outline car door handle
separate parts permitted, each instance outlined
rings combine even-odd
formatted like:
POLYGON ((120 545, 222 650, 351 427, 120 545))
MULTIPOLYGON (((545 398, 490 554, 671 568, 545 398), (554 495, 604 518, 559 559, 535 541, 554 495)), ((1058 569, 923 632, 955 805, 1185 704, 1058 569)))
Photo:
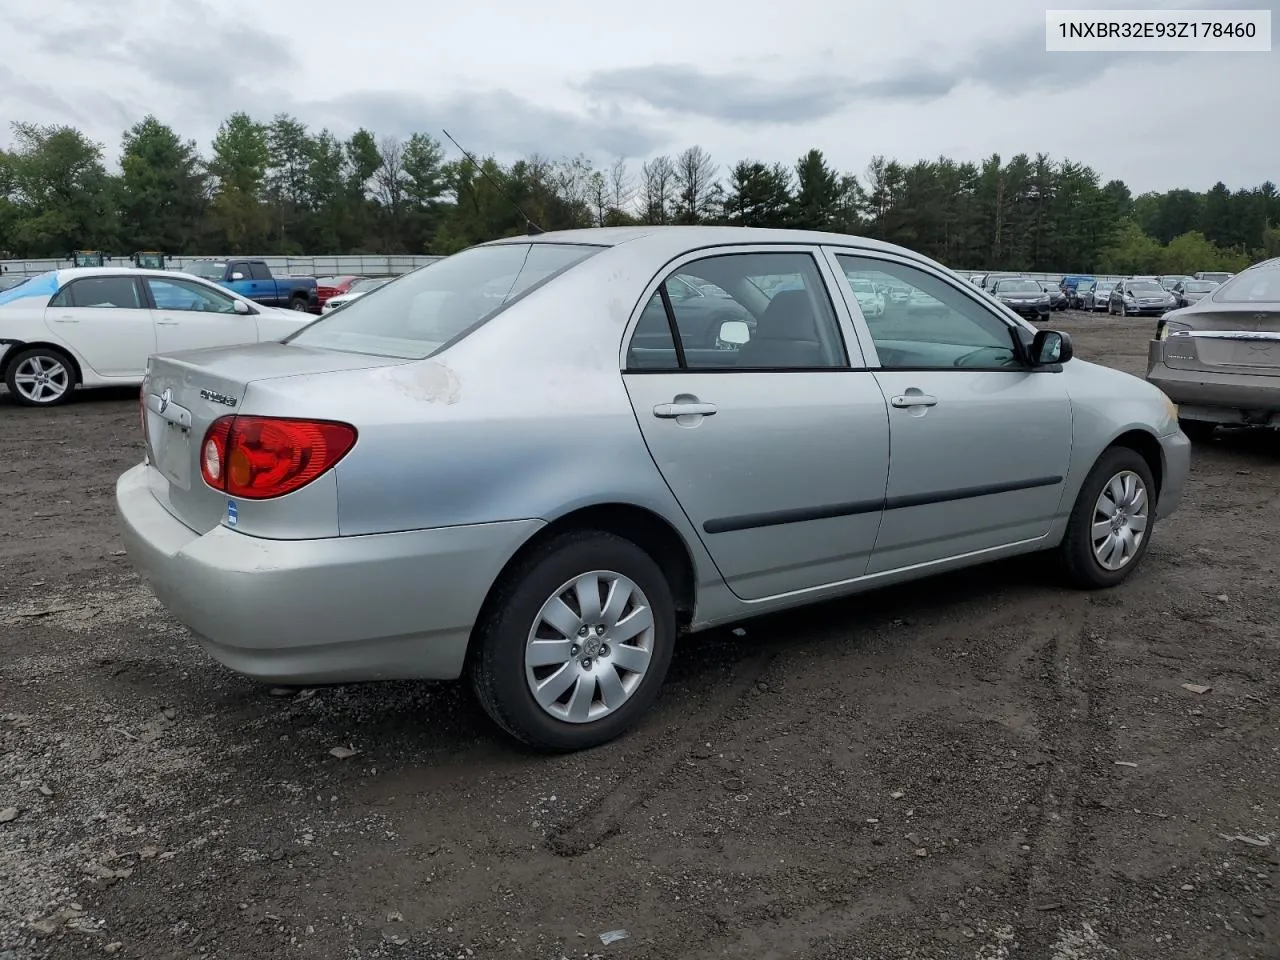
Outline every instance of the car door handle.
POLYGON ((717 408, 714 404, 698 402, 679 402, 677 403, 666 403, 655 405, 653 409, 653 415, 658 418, 672 419, 684 416, 711 416, 717 412, 717 408))
POLYGON ((63 323, 77 323, 80 321, 76 318, 71 316, 62 316, 55 318, 56 322, 63 323))
POLYGON ((170 326, 174 326, 179 325, 179 321, 175 320, 165 319, 161 319, 156 321, 156 325, 170 326))
POLYGON ((913 394, 893 396, 890 401, 892 406, 896 408, 929 407, 936 406, 938 402, 936 397, 920 393, 913 394))

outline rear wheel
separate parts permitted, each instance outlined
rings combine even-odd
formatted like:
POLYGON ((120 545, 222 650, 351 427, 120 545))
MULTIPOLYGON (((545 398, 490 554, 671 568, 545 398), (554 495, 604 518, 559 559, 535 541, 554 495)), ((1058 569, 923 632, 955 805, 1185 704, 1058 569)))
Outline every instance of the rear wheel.
POLYGON ((291 309, 296 311, 305 312, 308 310, 308 299, 304 296, 294 296, 291 301, 291 309))
POLYGON ((1069 577, 1078 587, 1096 589, 1115 586, 1127 579, 1140 564, 1148 548, 1154 520, 1155 482, 1146 460, 1135 451, 1124 447, 1112 447, 1101 456, 1085 480, 1069 518, 1067 531, 1060 548, 1062 561, 1069 577))
POLYGON ((20 351, 8 365, 5 379, 7 387, 17 403, 27 406, 54 406, 65 402, 71 397, 75 384, 74 368, 69 358, 61 351, 48 347, 35 347, 20 351))
POLYGON ((1212 439, 1217 424, 1213 422, 1187 419, 1179 419, 1179 427, 1188 438, 1196 442, 1207 442, 1212 439))
POLYGON ((511 736, 539 750, 566 752, 598 746, 621 735, 643 715, 655 699, 671 662, 676 632, 675 608, 670 586, 655 560, 633 543, 609 533, 588 530, 565 533, 539 546, 513 568, 498 586, 473 639, 471 678, 477 697, 488 715, 511 736))

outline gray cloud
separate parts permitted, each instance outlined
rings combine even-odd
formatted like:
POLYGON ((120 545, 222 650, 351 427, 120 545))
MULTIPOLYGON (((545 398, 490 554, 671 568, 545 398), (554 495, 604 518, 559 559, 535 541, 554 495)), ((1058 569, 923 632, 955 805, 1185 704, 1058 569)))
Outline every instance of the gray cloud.
POLYGON ((505 90, 473 91, 435 100, 404 93, 355 92, 329 101, 299 103, 294 110, 304 118, 323 118, 323 122, 341 128, 366 127, 378 133, 405 136, 415 131, 429 133, 441 140, 440 128, 448 128, 468 150, 476 154, 525 155, 532 153, 643 156, 666 141, 662 133, 643 124, 604 114, 591 118, 541 106, 505 90))
MULTIPOLYGON (((735 124, 801 125, 827 118, 858 102, 926 103, 942 99, 964 84, 978 84, 1000 94, 1019 94, 1034 90, 1061 92, 1087 85, 1113 69, 1138 64, 1167 65, 1190 56, 1215 56, 1211 54, 1168 53, 1119 54, 1108 52, 1052 53, 1046 52, 1044 24, 1038 22, 1010 35, 979 40, 959 62, 945 67, 925 61, 907 61, 865 80, 833 72, 793 75, 791 79, 763 79, 745 71, 711 73, 689 64, 661 64, 596 71, 576 87, 602 108, 637 103, 662 112, 735 124)), ((1195 9, 1232 6, 1236 0, 1200 0, 1195 9)))

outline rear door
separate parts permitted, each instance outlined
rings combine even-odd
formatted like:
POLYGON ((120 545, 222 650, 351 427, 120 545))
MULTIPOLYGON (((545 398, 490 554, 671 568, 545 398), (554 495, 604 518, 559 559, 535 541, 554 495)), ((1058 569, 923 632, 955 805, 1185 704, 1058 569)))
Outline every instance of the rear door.
POLYGON ((626 349, 624 379, 638 423, 657 466, 730 587, 740 598, 753 600, 855 578, 864 574, 879 524, 888 468, 888 425, 884 398, 856 348, 847 349, 848 320, 829 295, 833 278, 816 248, 787 246, 706 249, 675 262, 652 282, 626 349), (662 282, 676 273, 727 291, 725 316, 711 324, 691 324, 673 308, 662 282))
MULTIPOLYGON (((1072 408, 1063 375, 1025 366, 1015 342, 1015 326, 998 309, 937 270, 899 257, 836 249, 831 249, 832 264, 846 280, 896 281, 912 288, 910 302, 875 319, 854 315, 862 348, 889 403, 890 459, 884 516, 867 573, 876 573, 963 556, 1045 536, 1057 514, 1072 451, 1072 408)), ((857 299, 847 292, 852 313, 857 299)))
POLYGON ((156 332, 156 353, 164 353, 180 350, 258 342, 259 334, 255 316, 236 313, 233 298, 211 287, 178 277, 145 277, 143 281, 155 314, 156 332))
POLYGON ((138 279, 130 275, 82 276, 71 280, 54 295, 45 311, 45 323, 53 333, 72 347, 92 370, 103 377, 140 378, 145 375, 148 357, 155 352, 156 338, 152 315, 138 279))

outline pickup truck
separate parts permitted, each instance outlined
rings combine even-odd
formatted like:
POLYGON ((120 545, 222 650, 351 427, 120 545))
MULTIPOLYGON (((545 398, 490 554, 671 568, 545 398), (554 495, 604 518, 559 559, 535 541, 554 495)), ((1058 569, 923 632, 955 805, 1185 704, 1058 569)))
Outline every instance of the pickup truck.
POLYGON ((316 278, 287 276, 275 277, 264 260, 229 258, 225 259, 199 259, 184 265, 182 271, 227 287, 240 295, 265 305, 318 313, 320 308, 316 278))

